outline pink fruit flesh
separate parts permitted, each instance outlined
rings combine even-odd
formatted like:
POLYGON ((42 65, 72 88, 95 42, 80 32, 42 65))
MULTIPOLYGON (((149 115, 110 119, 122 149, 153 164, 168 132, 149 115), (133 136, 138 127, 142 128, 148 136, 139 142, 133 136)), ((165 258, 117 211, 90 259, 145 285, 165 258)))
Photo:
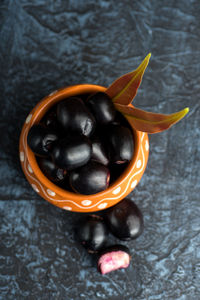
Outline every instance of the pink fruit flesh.
POLYGON ((121 251, 114 251, 105 254, 101 256, 98 262, 98 266, 101 273, 101 274, 105 274, 115 270, 128 267, 130 263, 130 257, 128 254, 128 253, 121 251))

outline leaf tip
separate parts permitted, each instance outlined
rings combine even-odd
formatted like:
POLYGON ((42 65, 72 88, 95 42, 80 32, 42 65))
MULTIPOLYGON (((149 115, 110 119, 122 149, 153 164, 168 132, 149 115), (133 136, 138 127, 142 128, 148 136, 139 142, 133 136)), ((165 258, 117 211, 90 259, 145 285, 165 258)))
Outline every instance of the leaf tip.
POLYGON ((185 107, 187 108, 184 108, 181 112, 180 120, 181 119, 184 117, 185 117, 185 114, 186 116, 189 111, 189 107, 185 107))
POLYGON ((145 57, 148 58, 148 61, 151 57, 151 52, 145 57))
POLYGON ((189 107, 187 107, 183 110, 185 111, 185 116, 189 111, 189 107))
POLYGON ((151 57, 151 53, 150 53, 145 57, 144 61, 146 62, 146 66, 148 64, 151 57))

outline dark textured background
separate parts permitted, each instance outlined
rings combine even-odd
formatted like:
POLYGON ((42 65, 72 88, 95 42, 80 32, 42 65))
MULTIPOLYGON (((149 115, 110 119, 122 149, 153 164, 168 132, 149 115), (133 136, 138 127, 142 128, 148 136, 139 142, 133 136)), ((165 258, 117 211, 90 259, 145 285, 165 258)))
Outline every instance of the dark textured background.
MULTIPOLYGON (((148 0, 140 1, 126 0, 122 1, 60 0, 39 0, 35 1, 15 0, 0 0, 0 7, 0 233, 1 237, 0 252, 0 299, 42 299, 85 300, 108 299, 141 300, 146 299, 195 300, 200 299, 200 147, 200 5, 199 0, 167 1, 148 0), (172 113, 189 105, 191 111, 186 118, 168 131, 150 136, 150 155, 147 169, 140 183, 130 196, 139 206, 144 214, 145 230, 142 236, 136 240, 128 243, 132 254, 132 263, 128 269, 118 271, 102 276, 96 271, 94 261, 74 240, 72 227, 78 215, 54 207, 39 197, 27 183, 21 170, 18 158, 18 141, 21 128, 27 114, 40 99, 57 88, 78 83, 94 83, 107 86, 115 79, 124 73, 133 70, 150 51, 152 57, 139 92, 134 102, 137 107, 155 112, 172 113)), ((110 242, 119 242, 110 236, 110 242)))

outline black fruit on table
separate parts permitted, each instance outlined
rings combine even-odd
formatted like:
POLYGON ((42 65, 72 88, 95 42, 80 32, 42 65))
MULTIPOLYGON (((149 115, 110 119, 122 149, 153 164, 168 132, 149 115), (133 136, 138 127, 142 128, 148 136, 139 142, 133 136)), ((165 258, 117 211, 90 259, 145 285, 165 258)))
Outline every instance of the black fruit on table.
POLYGON ((108 231, 105 224, 101 218, 97 216, 93 215, 95 216, 86 216, 88 217, 82 219, 82 221, 77 224, 76 234, 77 238, 84 247, 91 253, 96 252, 101 249, 104 245, 107 239, 108 231))
POLYGON ((117 237, 122 240, 129 240, 133 238, 137 238, 142 232, 143 228, 143 217, 141 212, 135 203, 129 199, 124 199, 116 205, 106 210, 101 212, 100 215, 92 215, 82 219, 82 220, 77 223, 77 227, 76 234, 78 239, 84 247, 88 249, 90 253, 98 253, 97 265, 98 269, 101 274, 106 274, 113 271, 123 268, 127 268, 129 266, 131 258, 129 249, 126 246, 117 244, 105 247, 105 244, 108 244, 110 240, 108 234, 109 231, 117 237), (100 242, 101 247, 97 247, 91 246, 103 240, 104 240, 102 244, 100 242), (97 230, 98 226, 101 228, 97 230))
POLYGON ((134 202, 129 199, 124 199, 114 206, 106 210, 104 216, 107 224, 111 232, 117 237, 122 240, 128 240, 137 238, 142 232, 143 230, 143 218, 142 214, 140 210, 134 202))

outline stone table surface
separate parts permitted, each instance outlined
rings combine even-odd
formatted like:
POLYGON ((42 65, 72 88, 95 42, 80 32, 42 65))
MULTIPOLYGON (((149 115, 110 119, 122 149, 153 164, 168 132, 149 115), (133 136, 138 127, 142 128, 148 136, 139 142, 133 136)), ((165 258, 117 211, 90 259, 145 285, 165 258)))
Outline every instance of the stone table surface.
MULTIPOLYGON (((141 300, 146 299, 195 300, 200 299, 200 128, 200 5, 199 0, 167 1, 146 0, 142 1, 86 0, 57 1, 49 0, 1 0, 0 5, 0 239, 0 300, 37 299, 89 300, 108 299, 141 300), (101 276, 96 269, 95 260, 74 240, 73 227, 79 215, 61 210, 44 201, 33 191, 23 175, 18 158, 18 142, 21 128, 26 117, 35 104, 46 95, 61 87, 81 83, 94 83, 107 86, 115 79, 125 73, 135 69, 142 60, 151 51, 152 57, 141 86, 134 103, 136 107, 150 111, 165 113, 171 113, 189 106, 190 112, 185 119, 169 130, 155 135, 150 135, 150 153, 147 170, 139 184, 130 196, 140 208, 144 215, 145 231, 137 240, 125 243, 131 250, 132 260, 129 268, 101 276)), ((110 236, 108 243, 120 243, 117 239, 110 236)))

